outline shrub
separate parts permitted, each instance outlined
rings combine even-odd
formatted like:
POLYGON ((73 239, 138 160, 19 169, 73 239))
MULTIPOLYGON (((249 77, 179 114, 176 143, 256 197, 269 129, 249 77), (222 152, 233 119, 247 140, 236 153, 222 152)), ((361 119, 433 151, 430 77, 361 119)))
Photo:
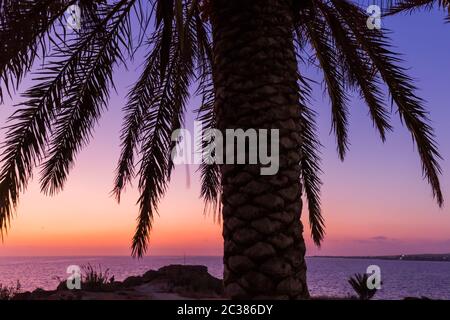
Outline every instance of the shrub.
POLYGON ((19 281, 17 281, 16 286, 5 286, 1 284, 0 285, 0 300, 12 300, 17 294, 21 292, 21 285, 19 281))
POLYGON ((82 289, 90 291, 99 291, 103 290, 105 285, 113 282, 114 276, 110 277, 109 269, 105 269, 103 272, 101 265, 98 266, 98 268, 89 264, 81 267, 83 272, 82 277, 82 289))
POLYGON ((369 274, 356 274, 352 277, 350 277, 348 281, 358 296, 360 300, 370 300, 376 294, 377 290, 378 289, 369 289, 367 285, 368 275, 369 274))

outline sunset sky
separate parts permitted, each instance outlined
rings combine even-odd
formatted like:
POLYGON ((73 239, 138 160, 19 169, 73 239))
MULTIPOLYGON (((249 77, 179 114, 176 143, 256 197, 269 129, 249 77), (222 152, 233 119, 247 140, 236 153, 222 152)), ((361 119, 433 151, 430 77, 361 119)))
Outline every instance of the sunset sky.
MULTIPOLYGON (((422 178, 419 160, 409 133, 401 126, 397 113, 392 115, 395 131, 388 135, 388 141, 383 146, 372 126, 366 105, 357 98, 352 102, 350 125, 351 149, 344 163, 338 160, 334 138, 330 133, 330 106, 320 86, 315 86, 313 105, 319 114, 318 120, 323 148, 324 185, 322 195, 327 234, 321 250, 313 246, 309 236, 306 214, 303 219, 309 255, 367 255, 436 252, 450 252, 450 124, 450 25, 444 23, 443 13, 433 12, 384 19, 383 23, 391 30, 396 51, 403 53, 404 63, 420 89, 419 93, 426 101, 444 160, 442 181, 446 204, 445 209, 439 209, 431 194, 431 189, 422 178)), ((138 73, 140 61, 135 61, 135 66, 116 74, 118 93, 112 95, 108 112, 104 114, 91 144, 81 152, 63 193, 51 198, 39 194, 38 174, 21 199, 17 214, 4 241, 0 246, 0 256, 29 255, 129 255, 138 209, 135 204, 138 197, 136 188, 128 188, 120 206, 110 194, 119 153, 119 132, 121 125, 124 96, 138 73)), ((151 237, 149 255, 222 255, 221 226, 210 216, 204 216, 196 167, 181 166, 176 169, 169 191, 160 206, 151 237), (186 183, 188 174, 192 175, 190 187, 186 183)), ((1 125, 13 109, 11 100, 0 108, 1 125)), ((192 99, 190 109, 185 125, 191 128, 194 118, 193 110, 198 107, 198 100, 192 99)), ((319 80, 319 75, 312 68, 307 74, 319 80)), ((22 92, 31 82, 26 82, 21 87, 22 92)), ((3 141, 4 130, 0 135, 3 141)))

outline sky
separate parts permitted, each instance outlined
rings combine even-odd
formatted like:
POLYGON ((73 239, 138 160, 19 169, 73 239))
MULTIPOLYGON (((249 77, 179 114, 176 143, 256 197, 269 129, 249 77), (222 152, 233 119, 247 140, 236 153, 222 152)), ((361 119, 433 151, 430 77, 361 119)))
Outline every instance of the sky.
MULTIPOLYGON (((383 19, 383 24, 392 31, 391 37, 396 51, 403 54, 404 64, 420 89, 418 94, 426 100, 441 152, 445 160, 441 163, 443 168, 442 185, 447 203, 441 210, 433 199, 430 188, 422 177, 420 163, 409 133, 401 124, 396 113, 392 115, 395 132, 388 134, 388 141, 383 144, 372 126, 365 103, 355 98, 351 103, 350 134, 351 149, 344 163, 337 156, 334 136, 330 135, 330 106, 320 86, 314 86, 313 107, 319 113, 318 122, 323 147, 322 152, 324 173, 322 194, 323 212, 326 223, 326 236, 321 248, 315 247, 310 239, 306 214, 302 218, 306 231, 307 255, 367 255, 450 252, 450 140, 450 76, 450 25, 444 23, 443 14, 436 11, 383 19)), ((93 140, 79 155, 63 192, 51 198, 40 194, 37 176, 21 198, 16 215, 0 249, 0 256, 19 256, 130 255, 130 245, 138 213, 136 188, 128 188, 119 206, 111 194, 115 169, 119 154, 119 138, 125 94, 137 75, 139 60, 128 72, 122 71, 115 75, 118 94, 112 94, 109 108, 100 121, 93 140)), ((200 197, 199 178, 194 167, 187 169, 181 165, 176 170, 168 192, 159 207, 159 215, 155 217, 149 248, 149 255, 221 255, 223 248, 220 225, 212 216, 203 214, 203 203, 200 197)), ((185 126, 191 127, 194 117, 193 112, 198 106, 198 99, 191 100, 185 126)), ((13 100, 0 107, 1 126, 13 109, 13 100)), ((308 76, 319 77, 315 70, 307 70, 308 76)), ((23 93, 29 82, 25 81, 21 87, 23 93)), ((3 130, 0 137, 3 141, 3 130)))

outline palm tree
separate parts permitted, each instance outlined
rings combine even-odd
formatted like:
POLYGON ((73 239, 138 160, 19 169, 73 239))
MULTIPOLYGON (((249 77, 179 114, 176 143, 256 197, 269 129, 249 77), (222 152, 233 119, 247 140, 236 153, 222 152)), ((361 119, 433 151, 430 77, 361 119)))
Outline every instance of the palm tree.
POLYGON ((324 236, 324 223, 320 207, 320 143, 317 138, 314 112, 309 102, 310 90, 309 82, 299 69, 299 61, 322 69, 325 87, 330 98, 332 121, 339 155, 343 160, 348 148, 348 90, 356 89, 368 105, 370 116, 383 141, 391 128, 381 85, 385 83, 400 116, 416 142, 425 175, 439 204, 443 203, 439 180, 439 156, 423 102, 415 93, 416 89, 389 44, 382 30, 367 30, 365 12, 352 2, 345 0, 243 0, 239 1, 219 0, 118 0, 114 1, 62 0, 1 0, 0 5, 0 42, 4 44, 0 70, 4 93, 13 92, 31 69, 37 57, 46 63, 37 74, 38 83, 24 93, 24 101, 10 118, 3 153, 0 174, 0 229, 5 232, 19 200, 19 194, 25 190, 34 170, 41 167, 41 192, 51 195, 61 191, 79 150, 89 142, 96 122, 107 107, 114 71, 118 66, 126 65, 138 48, 145 47, 148 51, 141 74, 128 94, 122 134, 122 148, 114 184, 114 193, 119 201, 122 190, 137 176, 140 195, 138 223, 132 243, 132 255, 140 257, 146 253, 154 214, 159 201, 164 194, 174 166, 170 155, 173 145, 171 133, 181 127, 190 87, 196 80, 200 83, 197 93, 204 99, 198 114, 205 128, 272 128, 280 130, 280 171, 274 176, 258 175, 260 165, 226 165, 203 164, 200 169, 202 178, 201 193, 208 207, 222 212, 224 244, 224 285, 230 298, 308 298, 303 230, 300 218, 302 207, 301 194, 306 194, 312 238, 319 246, 324 236), (69 6, 76 3, 81 6, 84 28, 75 34, 60 30, 61 18, 69 6), (138 21, 138 28, 132 28, 131 21, 138 21), (156 27, 148 27, 153 20, 156 27))

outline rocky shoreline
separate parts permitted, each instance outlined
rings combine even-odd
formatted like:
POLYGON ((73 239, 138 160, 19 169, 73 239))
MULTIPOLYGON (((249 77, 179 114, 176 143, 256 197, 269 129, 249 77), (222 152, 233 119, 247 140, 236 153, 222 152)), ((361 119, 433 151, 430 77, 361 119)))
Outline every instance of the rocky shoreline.
POLYGON ((41 289, 37 289, 31 292, 18 293, 13 300, 170 300, 193 299, 224 299, 223 292, 223 285, 222 280, 214 277, 208 273, 207 267, 194 265, 168 265, 157 270, 149 270, 141 276, 132 276, 127 278, 123 281, 114 281, 90 288, 82 285, 81 290, 68 290, 65 281, 61 282, 55 290, 49 291, 41 289))

